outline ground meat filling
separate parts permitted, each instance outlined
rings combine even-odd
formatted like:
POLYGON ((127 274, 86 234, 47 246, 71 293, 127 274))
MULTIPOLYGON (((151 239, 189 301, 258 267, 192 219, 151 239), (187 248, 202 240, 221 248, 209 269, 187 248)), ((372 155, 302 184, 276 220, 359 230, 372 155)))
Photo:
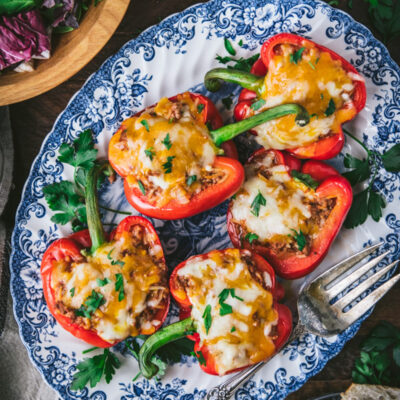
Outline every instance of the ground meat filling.
MULTIPOLYGON (((325 222, 328 218, 336 204, 337 198, 324 198, 320 199, 314 196, 303 197, 303 204, 308 207, 310 215, 303 223, 302 233, 304 237, 305 241, 304 247, 300 249, 295 234, 280 235, 276 234, 272 238, 264 239, 258 235, 251 242, 252 245, 266 247, 276 254, 284 258, 291 255, 299 255, 308 256, 312 250, 313 241, 323 227, 325 222)), ((270 154, 261 153, 255 156, 247 168, 246 172, 247 178, 256 176, 267 180, 271 179, 273 168, 278 166, 278 161, 270 154)), ((233 228, 236 232, 236 236, 241 238, 242 243, 252 232, 248 226, 247 219, 242 219, 238 220, 233 217, 232 220, 233 228)), ((246 189, 243 187, 238 193, 238 195, 248 196, 246 189)), ((285 190, 287 182, 279 182, 276 184, 285 190)), ((231 209, 236 199, 232 199, 230 209, 231 209)), ((269 202, 267 197, 266 202, 269 202)))
POLYGON ((154 240, 153 234, 148 232, 142 225, 133 225, 128 232, 123 232, 121 236, 114 240, 99 247, 92 256, 74 262, 66 260, 55 263, 51 283, 55 299, 55 306, 58 312, 67 317, 74 323, 88 330, 94 330, 105 340, 111 342, 140 334, 144 329, 150 333, 160 322, 160 310, 164 309, 168 301, 169 294, 168 285, 168 271, 163 258, 162 248, 154 240), (100 296, 100 300, 90 316, 82 315, 79 311, 93 294, 100 296), (116 284, 117 275, 122 276, 124 296, 120 299, 116 284))
POLYGON ((221 183, 227 178, 227 173, 223 170, 214 167, 214 162, 219 150, 210 138, 208 124, 204 121, 207 108, 196 98, 192 98, 188 92, 180 95, 173 101, 166 98, 161 99, 157 105, 145 110, 142 114, 130 118, 124 121, 120 129, 111 139, 109 152, 110 158, 118 167, 121 175, 125 176, 130 187, 135 187, 145 196, 147 201, 161 208, 172 200, 185 205, 194 197, 211 186, 221 183))

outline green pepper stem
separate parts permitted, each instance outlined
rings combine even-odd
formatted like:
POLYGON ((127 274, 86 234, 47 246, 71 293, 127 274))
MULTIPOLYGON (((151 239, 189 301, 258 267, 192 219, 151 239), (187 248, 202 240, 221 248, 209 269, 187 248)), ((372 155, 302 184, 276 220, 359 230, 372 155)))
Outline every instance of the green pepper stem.
POLYGON ((245 88, 253 91, 260 95, 261 93, 264 81, 264 77, 260 77, 251 73, 235 69, 216 68, 211 70, 205 75, 204 82, 206 89, 212 92, 215 92, 219 90, 221 86, 221 80, 237 84, 245 88))
POLYGON ((143 344, 139 352, 139 364, 140 370, 145 378, 150 379, 158 373, 158 367, 151 360, 155 352, 161 347, 168 343, 176 340, 196 331, 196 326, 194 320, 190 318, 185 319, 167 326, 159 330, 148 338, 143 344))
POLYGON ((104 231, 100 216, 97 194, 97 184, 100 174, 106 169, 111 169, 111 165, 106 162, 96 163, 89 171, 87 178, 85 190, 86 210, 89 233, 92 242, 91 253, 92 253, 101 245, 106 242, 104 231))
POLYGON ((242 133, 268 121, 292 114, 297 114, 295 119, 297 124, 300 126, 304 126, 308 124, 310 118, 308 112, 302 105, 292 103, 294 104, 285 104, 274 107, 253 116, 232 124, 224 126, 216 130, 210 131, 210 135, 216 146, 220 146, 222 143, 232 139, 242 133))

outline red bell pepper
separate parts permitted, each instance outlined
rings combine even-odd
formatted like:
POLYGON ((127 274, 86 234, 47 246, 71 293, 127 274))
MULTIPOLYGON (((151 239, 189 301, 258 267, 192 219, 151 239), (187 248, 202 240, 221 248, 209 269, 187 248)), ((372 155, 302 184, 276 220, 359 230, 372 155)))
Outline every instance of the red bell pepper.
MULTIPOLYGON (((308 175, 318 183, 314 193, 316 199, 322 200, 335 199, 335 202, 328 215, 319 229, 316 237, 313 237, 309 246, 309 250, 306 255, 301 251, 295 251, 279 246, 273 246, 274 241, 269 242, 258 238, 249 242, 245 236, 250 233, 239 222, 234 220, 232 210, 234 199, 230 203, 227 216, 228 232, 234 246, 239 248, 243 247, 256 252, 266 258, 271 264, 278 275, 286 279, 295 279, 305 276, 317 267, 322 261, 339 231, 351 206, 352 200, 352 191, 350 183, 333 168, 320 161, 310 160, 303 165, 300 172, 308 175)), ((286 165, 284 156, 281 151, 260 149, 251 156, 247 164, 250 169, 257 159, 260 162, 265 157, 273 155, 274 159, 273 165, 286 165)), ((287 173, 292 172, 287 166, 287 173)), ((304 190, 313 190, 309 187, 304 190)), ((275 238, 277 245, 279 240, 275 238)))
MULTIPOLYGON (((95 166, 89 173, 86 191, 86 206, 89 229, 77 232, 66 238, 62 238, 55 241, 50 245, 44 254, 41 265, 41 274, 45 299, 51 313, 60 325, 74 336, 94 346, 105 348, 115 345, 119 340, 111 342, 105 340, 100 337, 95 329, 86 329, 76 318, 72 318, 70 313, 63 312, 58 303, 52 284, 52 276, 57 262, 63 261, 69 264, 85 262, 88 254, 95 254, 96 250, 106 243, 107 236, 104 232, 100 219, 96 195, 97 178, 102 169, 109 167, 108 163, 100 166, 95 166)), ((151 223, 143 217, 127 217, 121 221, 117 228, 110 234, 110 243, 119 239, 127 232, 132 233, 137 227, 141 227, 142 233, 146 236, 147 242, 162 249, 158 236, 151 223)), ((140 329, 138 334, 150 334, 162 326, 168 312, 170 299, 167 286, 165 289, 167 294, 163 300, 162 305, 154 316, 154 320, 161 321, 152 329, 140 329)), ((162 261, 164 265, 165 281, 167 278, 167 268, 162 254, 162 261)))
MULTIPOLYGON (((139 355, 139 365, 142 373, 146 378, 150 378, 156 374, 158 369, 151 361, 152 356, 157 349, 172 341, 180 338, 186 336, 195 341, 194 351, 200 362, 200 367, 207 373, 214 375, 219 375, 218 370, 218 361, 215 352, 206 342, 202 342, 200 336, 198 323, 191 316, 191 310, 192 304, 185 288, 179 278, 178 272, 188 264, 192 259, 201 260, 213 259, 216 254, 223 257, 234 249, 227 249, 225 250, 216 250, 206 254, 192 257, 178 265, 174 270, 170 278, 170 287, 171 293, 181 309, 181 321, 170 325, 163 328, 146 340, 141 349, 139 355)), ((240 258, 246 256, 250 258, 255 270, 254 274, 260 274, 260 276, 268 275, 269 279, 268 287, 263 289, 272 294, 274 298, 270 309, 275 310, 277 317, 277 322, 270 335, 272 339, 275 353, 283 346, 289 337, 292 329, 292 316, 290 310, 285 306, 277 303, 278 297, 282 298, 282 287, 276 285, 274 271, 267 261, 257 254, 248 252, 247 250, 239 250, 240 258)), ((249 365, 222 372, 222 374, 231 373, 245 368, 249 365)), ((256 321, 256 317, 257 311, 250 317, 256 321)), ((239 296, 239 300, 244 301, 239 296)), ((225 315, 220 311, 220 315, 225 315)))
MULTIPOLYGON (((364 108, 366 100, 366 89, 365 84, 355 68, 346 60, 331 50, 312 41, 304 38, 300 36, 288 33, 282 33, 274 36, 267 40, 263 45, 261 49, 261 57, 254 63, 250 73, 231 69, 218 68, 210 71, 206 74, 205 81, 206 87, 210 90, 214 91, 219 89, 220 84, 217 79, 227 80, 226 81, 239 84, 244 88, 240 94, 237 105, 234 110, 235 119, 239 121, 247 117, 253 113, 251 109, 252 104, 259 99, 262 95, 264 83, 264 77, 268 72, 268 67, 271 61, 282 44, 288 44, 293 45, 296 49, 300 49, 304 47, 314 47, 321 52, 325 52, 330 55, 331 59, 339 61, 343 69, 347 72, 353 73, 352 81, 354 88, 351 98, 352 102, 346 102, 340 110, 347 111, 340 123, 346 122, 352 119, 364 108)), ((294 148, 285 149, 299 158, 307 159, 311 158, 320 160, 332 158, 340 152, 344 143, 344 135, 340 124, 339 126, 327 136, 307 145, 294 148)), ((313 64, 311 67, 316 68, 313 64)))
MULTIPOLYGON (((194 215, 216 206, 234 194, 243 182, 244 174, 242 166, 235 158, 216 156, 212 167, 225 172, 226 176, 222 180, 212 184, 195 194, 187 202, 177 198, 170 199, 166 204, 158 206, 154 200, 149 199, 148 193, 137 185, 129 182, 130 166, 136 161, 125 155, 126 151, 121 150, 120 145, 121 135, 127 131, 129 120, 125 120, 112 138, 109 147, 109 160, 114 169, 124 180, 124 186, 126 198, 133 207, 145 215, 161 219, 179 219, 194 215)), ((309 117, 304 108, 295 104, 286 104, 266 111, 244 121, 229 125, 223 127, 221 118, 213 103, 207 97, 197 94, 189 93, 192 100, 197 104, 203 106, 201 113, 202 122, 210 128, 209 134, 215 145, 223 147, 226 155, 237 156, 236 148, 230 140, 236 135, 264 122, 290 114, 297 114, 296 119, 301 126, 308 123, 309 117)), ((180 102, 179 95, 169 99, 172 103, 180 102)), ((147 109, 137 114, 133 118, 142 114, 147 109)), ((179 157, 178 153, 170 153, 174 156, 179 157)))

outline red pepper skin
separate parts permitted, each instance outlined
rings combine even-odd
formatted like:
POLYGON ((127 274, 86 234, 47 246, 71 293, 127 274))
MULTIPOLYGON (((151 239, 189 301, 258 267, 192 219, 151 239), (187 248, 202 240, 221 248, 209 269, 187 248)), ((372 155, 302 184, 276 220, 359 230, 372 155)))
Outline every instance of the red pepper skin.
MULTIPOLYGON (((343 68, 347 71, 359 75, 358 71, 346 60, 331 50, 303 37, 289 33, 282 33, 269 38, 263 45, 261 49, 261 56, 252 67, 251 72, 256 75, 262 76, 267 73, 269 62, 274 56, 274 50, 277 45, 284 44, 292 44, 300 47, 307 43, 311 44, 323 52, 329 53, 332 59, 340 61, 343 68)), ((341 127, 330 136, 308 145, 286 150, 300 159, 308 159, 325 160, 335 157, 341 150, 344 144, 344 135, 341 127)), ((248 116, 250 106, 257 97, 256 93, 244 88, 239 96, 238 103, 234 110, 234 115, 236 120, 242 120, 248 116)), ((352 97, 355 108, 355 113, 346 122, 352 119, 364 108, 366 101, 366 87, 363 81, 353 81, 354 87, 354 92, 352 97)))
MULTIPOLYGON (((292 314, 288 307, 276 302, 278 296, 283 296, 283 290, 282 286, 277 287, 274 270, 268 262, 256 253, 252 253, 253 260, 258 270, 267 272, 271 278, 271 285, 270 290, 274 296, 275 302, 274 306, 278 314, 277 337, 273 340, 277 351, 285 344, 291 333, 292 327, 292 314)), ((187 295, 179 289, 178 278, 178 271, 186 265, 186 263, 194 257, 198 258, 207 259, 209 252, 200 256, 194 256, 179 264, 173 271, 170 278, 170 290, 172 295, 181 309, 180 320, 189 317, 191 313, 191 303, 187 295)), ((195 341, 194 351, 202 353, 206 362, 205 365, 200 364, 201 369, 205 372, 212 375, 218 375, 215 360, 206 345, 200 346, 200 338, 197 332, 187 337, 195 341)), ((246 366, 226 372, 227 374, 239 371, 246 368, 246 366)), ((218 250, 223 253, 227 250, 218 250)))
MULTIPOLYGON (((269 261, 274 268, 276 274, 285 279, 296 279, 305 276, 317 267, 321 262, 325 256, 338 233, 352 204, 352 189, 350 183, 336 171, 331 167, 319 161, 308 161, 302 167, 301 172, 310 174, 316 180, 320 183, 315 193, 318 198, 336 197, 336 203, 319 234, 312 244, 309 256, 289 256, 285 258, 278 254, 272 249, 254 242, 251 244, 239 235, 232 217, 231 210, 232 203, 229 205, 227 217, 228 232, 234 246, 238 248, 244 247, 261 255, 269 261), (314 166, 315 173, 311 170, 314 166)), ((255 156, 260 154, 273 152, 275 156, 275 160, 277 164, 285 165, 283 154, 279 151, 275 150, 267 150, 261 149, 254 153, 249 159, 248 163, 251 163, 255 156)))
MULTIPOLYGON (((66 238, 62 238, 55 241, 48 247, 42 259, 40 272, 42 277, 44 296, 50 312, 62 327, 76 337, 84 341, 93 346, 104 348, 113 347, 118 341, 111 343, 102 339, 94 330, 88 330, 75 323, 68 317, 62 314, 57 311, 56 302, 53 290, 51 286, 51 280, 54 262, 69 258, 76 263, 85 259, 80 251, 91 247, 90 235, 88 230, 83 230, 73 234, 66 238)), ((126 217, 110 235, 111 239, 117 239, 122 232, 128 230, 135 225, 140 225, 144 227, 148 233, 155 236, 154 243, 161 246, 160 242, 154 228, 149 221, 141 217, 126 217)), ((168 296, 168 301, 156 317, 160 319, 160 323, 155 329, 159 329, 166 317, 169 307, 170 300, 168 296)))
MULTIPOLYGON (((147 216, 160 219, 170 220, 186 218, 210 209, 221 203, 233 195, 240 187, 244 179, 244 171, 242 165, 237 161, 238 155, 236 147, 233 141, 227 141, 221 145, 225 153, 225 157, 217 156, 213 165, 215 167, 223 169, 227 174, 227 178, 222 182, 211 186, 196 195, 187 203, 183 204, 175 200, 172 200, 162 207, 158 207, 150 203, 137 186, 129 185, 126 178, 128 172, 119 168, 118 161, 109 155, 109 161, 113 168, 124 180, 124 188, 126 197, 129 203, 138 211, 147 216)), ((222 119, 218 111, 212 101, 207 97, 197 94, 190 93, 192 99, 197 99, 198 103, 205 105, 202 114, 204 117, 204 122, 211 124, 212 129, 217 129, 223 125, 222 119)), ((178 96, 175 96, 168 99, 173 102, 178 101, 178 96)), ((135 115, 141 115, 142 111, 135 115)))

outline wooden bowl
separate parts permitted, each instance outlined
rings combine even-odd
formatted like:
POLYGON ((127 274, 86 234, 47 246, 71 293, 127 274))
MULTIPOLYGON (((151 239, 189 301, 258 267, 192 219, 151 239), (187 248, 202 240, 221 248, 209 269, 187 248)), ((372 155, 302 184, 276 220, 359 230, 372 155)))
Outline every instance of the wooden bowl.
POLYGON ((103 47, 114 33, 122 19, 131 0, 103 0, 96 7, 92 5, 84 16, 78 29, 62 35, 53 35, 51 57, 47 60, 35 60, 35 71, 19 73, 10 71, 0 75, 0 106, 19 102, 41 94, 57 86, 72 76, 88 63, 103 47))

